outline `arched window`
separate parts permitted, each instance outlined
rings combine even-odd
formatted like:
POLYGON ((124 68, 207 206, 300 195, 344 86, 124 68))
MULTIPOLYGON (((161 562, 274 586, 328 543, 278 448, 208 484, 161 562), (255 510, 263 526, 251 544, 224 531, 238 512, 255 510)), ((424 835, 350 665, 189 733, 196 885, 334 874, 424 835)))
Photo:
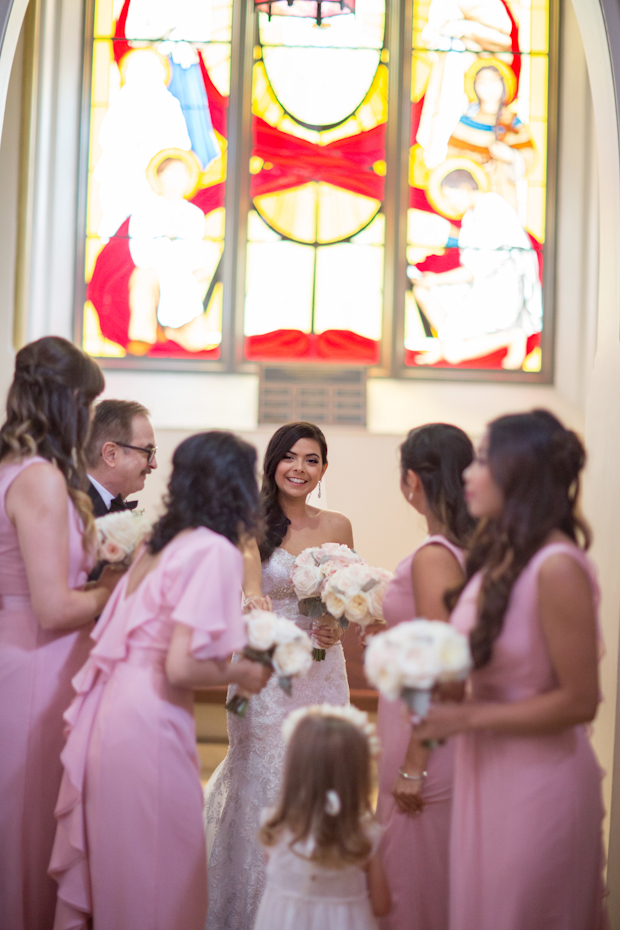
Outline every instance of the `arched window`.
POLYGON ((247 370, 259 363, 342 364, 408 377, 500 377, 543 381, 549 374, 551 300, 543 278, 546 231, 549 91, 549 0, 348 0, 317 24, 317 3, 235 3, 231 0, 93 0, 87 38, 92 49, 92 77, 85 92, 90 108, 89 146, 84 155, 86 186, 85 268, 80 270, 78 327, 86 350, 110 364, 138 367, 180 364, 247 370))

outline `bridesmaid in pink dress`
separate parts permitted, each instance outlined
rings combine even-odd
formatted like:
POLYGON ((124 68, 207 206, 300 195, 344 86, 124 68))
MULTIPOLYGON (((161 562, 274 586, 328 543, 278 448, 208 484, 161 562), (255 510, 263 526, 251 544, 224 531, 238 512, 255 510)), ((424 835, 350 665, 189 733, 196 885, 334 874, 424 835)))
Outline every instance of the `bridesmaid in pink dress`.
MULTIPOLYGON (((378 731, 383 751, 379 761, 378 817, 384 828, 381 849, 392 898, 392 911, 380 921, 381 930, 448 930, 448 866, 454 754, 453 740, 431 752, 412 736, 400 703, 379 698, 378 731)), ((407 501, 426 519, 429 535, 419 548, 400 563, 385 595, 383 607, 387 627, 418 617, 448 621, 449 615, 443 599, 446 591, 461 584, 464 578, 464 548, 475 524, 466 511, 461 474, 473 459, 473 445, 462 430, 448 424, 432 424, 412 430, 401 447, 401 489, 407 501)))
POLYGON ((260 690, 270 673, 265 667, 242 658, 231 665, 228 657, 245 644, 241 605, 243 562, 237 543, 255 532, 258 492, 255 475, 256 453, 253 447, 227 432, 208 432, 188 438, 175 450, 166 511, 132 569, 118 585, 91 637, 96 641, 87 663, 73 680, 77 695, 65 716, 70 732, 62 756, 64 771, 56 812, 58 824, 50 871, 59 884, 55 930, 75 930, 92 925, 101 930, 204 930, 207 908, 206 846, 202 817, 202 794, 195 738, 192 688, 235 682, 252 694, 260 690))
POLYGON ((7 399, 7 419, 0 431, 0 708, 0 926, 5 930, 52 930, 57 889, 47 872, 55 831, 54 809, 62 773, 60 755, 64 741, 62 716, 73 697, 70 681, 88 656, 91 621, 102 611, 113 583, 107 572, 96 586, 83 590, 92 561, 89 548, 93 523, 90 499, 80 490, 85 476, 81 449, 89 426, 89 408, 105 383, 98 365, 70 343, 56 337, 47 337, 25 346, 16 356, 15 376, 7 399))
POLYGON ((597 669, 599 642, 597 627, 598 590, 593 567, 578 544, 580 537, 587 546, 588 530, 575 513, 579 475, 586 457, 579 439, 546 410, 503 417, 491 423, 474 462, 465 474, 466 496, 471 513, 482 520, 467 562, 467 581, 450 621, 470 637, 475 666, 471 679, 471 700, 461 705, 434 705, 425 721, 412 731, 420 738, 445 738, 458 732, 451 844, 450 930, 599 930, 607 926, 603 896, 603 872, 601 772, 589 742, 586 726, 594 718, 599 700, 597 669))

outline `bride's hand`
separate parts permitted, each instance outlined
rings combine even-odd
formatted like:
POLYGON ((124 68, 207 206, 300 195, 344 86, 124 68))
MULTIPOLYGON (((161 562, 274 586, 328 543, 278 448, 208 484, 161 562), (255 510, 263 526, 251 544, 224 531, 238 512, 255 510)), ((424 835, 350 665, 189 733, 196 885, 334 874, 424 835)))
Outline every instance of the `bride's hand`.
POLYGON ((254 609, 263 610, 273 612, 273 604, 270 596, 254 595, 244 599, 243 604, 244 613, 254 609))
POLYGON ((262 663, 243 658, 237 661, 232 663, 230 667, 230 681, 239 685, 239 689, 250 694, 257 694, 264 688, 272 674, 272 669, 262 663))
POLYGON ((340 626, 331 621, 328 623, 321 623, 320 619, 313 624, 313 634, 319 648, 326 649, 330 648, 340 642, 344 633, 340 626))

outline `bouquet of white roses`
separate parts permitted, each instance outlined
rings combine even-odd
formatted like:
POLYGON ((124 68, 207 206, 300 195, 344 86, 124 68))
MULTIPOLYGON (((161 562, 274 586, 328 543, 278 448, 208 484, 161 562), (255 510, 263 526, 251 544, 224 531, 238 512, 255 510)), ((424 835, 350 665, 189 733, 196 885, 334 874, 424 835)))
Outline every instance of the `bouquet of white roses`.
MULTIPOLYGON (((290 696, 292 692, 292 678, 305 676, 312 664, 312 643, 310 637, 293 622, 268 611, 254 609, 244 616, 246 625, 247 643, 243 653, 246 658, 259 662, 274 670, 277 676, 280 687, 290 696)), ((237 694, 226 705, 227 710, 243 717, 249 704, 249 698, 243 695, 237 694)))
POLYGON ((468 639, 447 622, 418 619, 402 623, 373 637, 366 650, 364 662, 366 675, 370 683, 376 686, 380 693, 390 700, 403 699, 409 708, 420 717, 425 717, 429 709, 432 688, 437 684, 465 680, 472 667, 472 662, 468 639))
POLYGON ((150 528, 149 522, 140 514, 136 514, 132 511, 126 510, 101 516, 95 520, 97 539, 97 550, 96 557, 97 561, 105 561, 119 568, 128 568, 139 545, 147 534, 150 528))
MULTIPOLYGON (((359 555, 347 546, 335 543, 327 543, 319 547, 306 548, 295 560, 291 572, 291 579, 299 604, 300 614, 315 619, 329 613, 322 599, 322 594, 328 579, 338 571, 350 565, 363 562, 359 555)), ((313 652, 313 658, 318 661, 325 659, 325 649, 315 648, 313 652)))
POLYGON ((361 562, 341 568, 329 576, 320 595, 328 613, 337 620, 345 630, 351 621, 359 624, 363 629, 372 622, 383 619, 383 599, 389 582, 393 576, 391 572, 380 568, 376 568, 361 562))

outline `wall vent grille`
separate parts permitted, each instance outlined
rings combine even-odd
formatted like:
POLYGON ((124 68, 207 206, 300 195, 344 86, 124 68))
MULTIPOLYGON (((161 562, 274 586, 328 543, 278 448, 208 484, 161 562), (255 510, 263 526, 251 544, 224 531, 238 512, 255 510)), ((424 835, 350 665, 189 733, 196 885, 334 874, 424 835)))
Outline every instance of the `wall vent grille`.
POLYGON ((279 368, 262 366, 260 376, 259 399, 259 423, 280 424, 295 420, 306 420, 322 425, 366 426, 366 369, 315 369, 279 368))

